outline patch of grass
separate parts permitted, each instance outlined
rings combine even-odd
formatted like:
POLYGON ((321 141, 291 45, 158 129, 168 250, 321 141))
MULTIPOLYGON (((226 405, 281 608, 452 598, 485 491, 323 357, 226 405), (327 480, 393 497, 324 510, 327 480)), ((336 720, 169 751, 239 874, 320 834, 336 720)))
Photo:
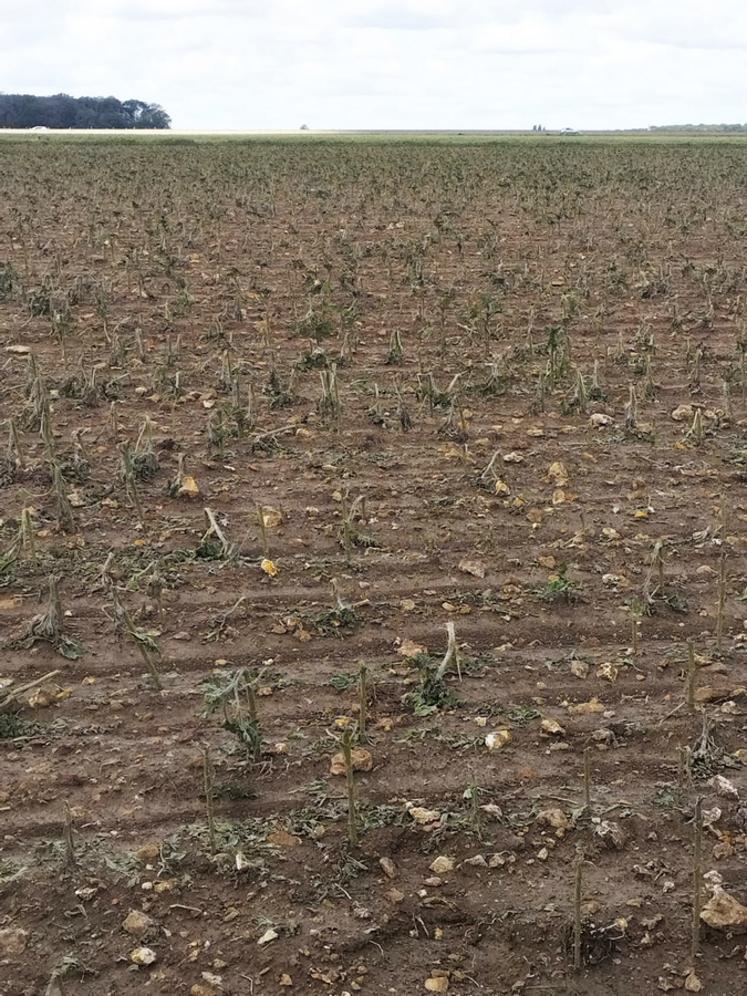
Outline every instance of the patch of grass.
POLYGON ((256 792, 241 783, 235 782, 228 782, 214 786, 214 797, 231 801, 247 800, 256 798, 256 792))
POLYGON ((359 675, 356 673, 341 673, 333 676, 329 679, 329 684, 338 692, 344 692, 357 687, 359 680, 359 675))
POLYGON ((506 715, 509 720, 516 725, 521 726, 527 725, 539 718, 541 714, 536 708, 529 706, 520 706, 512 706, 508 711, 506 715))
POLYGON ((462 675, 472 677, 480 677, 498 665, 498 660, 492 653, 483 652, 472 658, 464 658, 461 663, 462 675))
POLYGON ((300 619, 307 624, 320 635, 325 636, 333 635, 339 637, 356 629, 360 621, 358 614, 354 608, 349 606, 338 606, 331 609, 316 613, 300 613, 300 619))
POLYGON ((11 740, 23 737, 27 738, 35 736, 41 732, 42 728, 39 723, 25 719, 19 712, 11 711, 6 712, 0 712, 0 740, 11 740))
POLYGON ((681 809, 686 801, 687 797, 686 793, 675 784, 658 787, 654 799, 654 805, 660 808, 674 810, 681 809))
POLYGON ((542 588, 534 590, 536 595, 541 601, 550 604, 575 604, 580 598, 580 585, 568 578, 566 565, 561 565, 557 573, 549 577, 547 582, 542 588))
POLYGON ((451 734, 445 733, 438 729, 428 728, 416 728, 407 731, 403 737, 396 742, 406 744, 422 743, 426 741, 434 741, 443 745, 449 749, 459 753, 484 748, 484 736, 479 734, 475 735, 467 734, 451 734))

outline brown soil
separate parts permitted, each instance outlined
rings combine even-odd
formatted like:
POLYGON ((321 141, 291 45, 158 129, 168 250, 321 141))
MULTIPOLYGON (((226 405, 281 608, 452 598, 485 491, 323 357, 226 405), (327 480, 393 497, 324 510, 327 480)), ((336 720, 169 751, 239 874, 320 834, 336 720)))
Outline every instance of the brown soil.
MULTIPOLYGON (((0 676, 19 685, 60 670, 1 715, 0 984, 1 994, 422 993, 630 993, 682 990, 691 964, 694 801, 703 796, 703 872, 717 871, 727 892, 745 904, 745 804, 718 795, 710 776, 723 774, 745 798, 744 600, 747 442, 744 361, 746 154, 742 145, 143 143, 71 143, 46 140, 0 144, 0 417, 15 417, 21 453, 0 454, 0 676), (356 774, 358 845, 348 843, 346 779, 329 773, 347 721, 356 740, 360 665, 368 669, 367 770, 356 774), (261 745, 255 755, 204 701, 242 667, 254 685, 261 745), (63 633, 83 650, 68 660, 43 640, 28 646, 29 620, 46 609, 48 577, 59 577, 63 633), (152 423, 152 476, 142 460, 134 494, 122 479, 122 444, 134 446, 147 415, 152 423), (420 684, 447 652, 446 622, 454 622, 460 657, 435 693, 420 684), (582 961, 573 968, 574 879, 582 858, 582 961), (211 855, 202 754, 210 746, 215 840, 211 855), (687 640, 699 663, 695 709, 686 706, 687 640), (163 687, 155 690, 130 628, 146 638, 163 687), (336 362, 338 410, 321 405, 322 377, 336 362), (174 494, 180 453, 200 495, 174 494), (141 940, 122 928, 131 909, 153 921, 141 940), (52 478, 55 464, 72 509, 66 532, 52 478), (214 512, 229 549, 206 534, 205 507, 214 512), (41 436, 40 389, 47 391, 52 442, 41 436), (721 555, 726 582, 720 641, 717 637, 721 555), (511 741, 489 751, 484 738, 506 729, 511 741), (132 964, 138 946, 156 953, 151 966, 132 964), (584 757, 589 764, 591 806, 584 805, 584 757), (256 505, 269 510, 264 548, 256 505), (706 724, 711 740, 703 757, 695 748, 706 724)), ((703 925, 696 974, 705 992, 730 996, 745 988, 745 936, 703 925)))

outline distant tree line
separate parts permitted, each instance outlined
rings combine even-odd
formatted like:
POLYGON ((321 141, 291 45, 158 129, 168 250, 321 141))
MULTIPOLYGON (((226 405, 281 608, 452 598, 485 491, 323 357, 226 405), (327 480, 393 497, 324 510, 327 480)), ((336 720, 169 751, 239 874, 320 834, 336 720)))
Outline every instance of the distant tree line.
POLYGON ((718 124, 702 124, 661 125, 659 126, 650 126, 650 131, 694 132, 733 132, 740 133, 747 132, 747 124, 739 124, 741 123, 729 124, 724 123, 718 124))
POLYGON ((122 101, 114 97, 73 97, 66 94, 58 94, 50 96, 38 96, 23 94, 0 94, 0 128, 22 128, 45 127, 52 129, 108 129, 169 129, 171 122, 170 117, 160 105, 133 99, 122 101))

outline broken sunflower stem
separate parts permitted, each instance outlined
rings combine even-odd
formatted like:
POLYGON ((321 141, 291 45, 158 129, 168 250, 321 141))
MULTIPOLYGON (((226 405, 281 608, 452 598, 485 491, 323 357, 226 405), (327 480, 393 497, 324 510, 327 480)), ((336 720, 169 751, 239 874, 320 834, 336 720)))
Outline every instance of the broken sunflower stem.
POLYGON ((348 840, 351 846, 358 846, 358 824, 355 785, 352 752, 352 734, 349 728, 342 733, 342 748, 345 762, 348 811, 348 840))

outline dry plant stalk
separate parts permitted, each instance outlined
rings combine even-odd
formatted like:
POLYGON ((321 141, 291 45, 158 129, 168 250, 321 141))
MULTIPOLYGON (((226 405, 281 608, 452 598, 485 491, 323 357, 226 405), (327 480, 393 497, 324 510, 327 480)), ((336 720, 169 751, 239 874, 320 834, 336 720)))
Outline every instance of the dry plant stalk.
POLYGON ((587 746, 584 750, 583 760, 584 762, 583 782, 584 792, 584 804, 587 811, 591 811, 591 757, 590 748, 587 746))
POLYGON ((153 655, 158 653, 158 646, 154 639, 144 631, 137 628, 120 598, 116 588, 112 584, 111 589, 115 621, 118 627, 122 629, 134 644, 143 659, 152 681, 155 690, 161 690, 162 685, 153 655))
POLYGON ((337 369, 336 364, 332 363, 328 370, 320 370, 321 389, 322 393, 318 405, 318 411, 322 417, 329 417, 335 419, 339 417, 341 410, 341 406, 337 384, 337 369))
POLYGON ((361 664, 359 675, 359 694, 358 727, 358 742, 361 744, 368 742, 367 729, 368 685, 368 673, 365 664, 361 664))
POLYGON ((577 858, 575 870, 574 897, 573 949, 573 966, 575 971, 580 971, 582 966, 582 911, 583 873, 583 860, 580 854, 577 858))
POLYGON ((637 398, 634 384, 629 384, 629 398, 625 408, 625 428, 629 431, 634 431, 637 426, 637 398))
POLYGON ((28 559, 33 560, 36 556, 36 544, 33 525, 30 508, 26 507, 22 509, 19 536, 21 559, 28 559))
POLYGON ((355 784, 352 754, 352 734, 349 728, 342 733, 342 748, 345 761, 348 810, 347 828, 348 832, 348 840, 351 846, 358 846, 358 823, 355 784))
POLYGON ((270 555, 269 538, 267 528, 265 521, 263 506, 258 502, 256 504, 258 521, 259 525, 262 554, 265 559, 270 560, 270 555))
POLYGON ((358 535, 355 524, 356 518, 365 516, 365 496, 359 496, 349 503, 349 492, 347 488, 342 494, 341 523, 340 536, 346 557, 346 562, 350 565, 354 546, 358 535))
POLYGON ((724 622, 726 599, 726 551, 722 547, 719 568, 718 595, 716 630, 716 647, 719 654, 723 649, 724 622))
POLYGON ((145 524, 144 512, 139 493, 133 459, 133 454, 128 444, 124 444, 121 448, 121 455, 122 475, 125 487, 125 492, 132 502, 137 514, 139 525, 143 528, 145 524))
POLYGON ((25 462, 19 434, 15 418, 11 416, 9 420, 8 456, 14 460, 16 466, 21 470, 25 470, 25 462))
POLYGON ((236 551, 235 547, 227 539, 220 525, 217 520, 215 513, 209 508, 205 506, 204 513, 208 523, 208 527, 201 539, 200 546, 204 547, 211 537, 215 537, 219 545, 219 553, 221 558, 227 560, 231 559, 236 551))
POLYGON ((640 636, 641 618, 638 612, 633 611, 631 614, 631 645, 633 657, 638 657, 640 650, 640 636))
POLYGON ((695 802, 693 833, 693 901, 692 931, 691 940, 691 954, 692 968, 694 969, 700 946, 700 932, 702 893, 702 797, 698 797, 695 802))
POLYGON ((203 749, 203 780, 206 803, 206 816, 207 822, 210 853, 215 854, 217 848, 216 843, 216 835, 214 813, 214 793, 213 788, 214 776, 209 747, 205 746, 203 749))
POLYGON ((685 440, 690 441, 695 445, 700 445, 704 442, 705 434, 702 412, 699 407, 695 409, 692 423, 685 435, 685 440))
POLYGON ((686 745, 680 747, 678 754, 678 770, 677 783, 680 791, 684 791, 691 782, 690 773, 690 747, 686 745))
POLYGON ((461 682, 462 678, 459 652, 455 634, 455 626, 454 622, 450 621, 446 623, 448 641, 446 653, 436 672, 435 679, 437 683, 443 681, 450 666, 453 664, 456 669, 459 681, 461 682))
POLYGON ((688 666, 686 676, 686 696, 687 706, 690 712, 694 712, 696 707, 696 700, 695 696, 698 666, 697 665, 694 648, 692 641, 688 641, 688 666))
POLYGON ((69 803, 65 800, 64 807, 63 841, 65 852, 65 864, 68 869, 74 868, 77 862, 75 853, 73 828, 72 819, 72 812, 69 803))
POLYGON ((46 642, 67 659, 76 659, 82 654, 82 648, 78 641, 66 636, 63 629, 63 617, 58 590, 58 579, 52 574, 48 581, 48 599, 45 611, 36 615, 15 635, 5 645, 11 648, 30 648, 40 642, 46 642))
POLYGON ((53 490, 57 505, 57 518, 59 527, 62 531, 70 533, 74 532, 76 527, 72 507, 68 499, 63 477, 59 467, 56 462, 53 465, 53 490))

